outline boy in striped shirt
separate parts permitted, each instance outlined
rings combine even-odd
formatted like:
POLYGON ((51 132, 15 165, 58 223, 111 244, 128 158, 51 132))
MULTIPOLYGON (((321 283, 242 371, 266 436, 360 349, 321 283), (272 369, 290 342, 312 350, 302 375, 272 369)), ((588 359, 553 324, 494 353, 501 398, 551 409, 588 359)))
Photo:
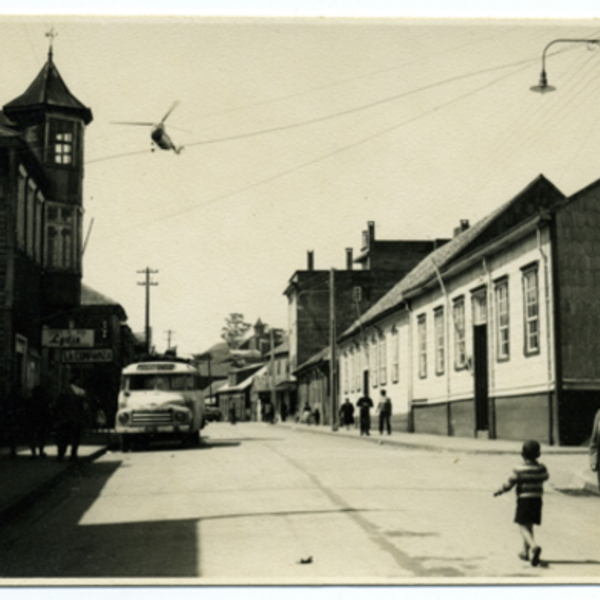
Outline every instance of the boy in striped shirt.
POLYGON ((514 521, 518 524, 524 543, 524 550, 518 555, 522 560, 531 561, 532 566, 536 566, 540 563, 541 547, 537 545, 534 538, 533 529, 534 524, 541 525, 541 514, 543 490, 543 482, 547 480, 549 475, 545 466, 537 461, 540 455, 540 444, 534 440, 524 442, 522 449, 523 464, 516 467, 509 479, 493 496, 497 496, 508 491, 516 486, 517 507, 514 521))

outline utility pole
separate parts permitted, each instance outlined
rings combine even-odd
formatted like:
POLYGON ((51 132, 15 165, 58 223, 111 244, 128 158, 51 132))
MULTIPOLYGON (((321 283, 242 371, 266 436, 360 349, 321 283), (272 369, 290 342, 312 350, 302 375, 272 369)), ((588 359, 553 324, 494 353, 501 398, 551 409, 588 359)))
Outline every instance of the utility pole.
POLYGON ((337 368, 336 345, 336 322, 335 299, 335 271, 332 267, 330 271, 329 285, 330 301, 330 397, 331 419, 331 425, 332 431, 338 431, 338 421, 339 413, 337 393, 337 368))
POLYGON ((146 288, 145 322, 146 350, 149 355, 151 349, 150 316, 150 286, 156 286, 159 284, 151 281, 151 275, 158 273, 158 270, 153 270, 148 267, 145 269, 136 272, 141 273, 145 273, 146 277, 144 282, 138 282, 138 285, 145 286, 146 288))
POLYGON ((167 349, 168 351, 171 347, 171 337, 173 333, 176 333, 172 330, 167 330, 167 349))
POLYGON ((275 376, 274 353, 274 332, 272 326, 269 331, 270 345, 270 361, 271 387, 271 403, 274 411, 276 411, 276 383, 275 376))

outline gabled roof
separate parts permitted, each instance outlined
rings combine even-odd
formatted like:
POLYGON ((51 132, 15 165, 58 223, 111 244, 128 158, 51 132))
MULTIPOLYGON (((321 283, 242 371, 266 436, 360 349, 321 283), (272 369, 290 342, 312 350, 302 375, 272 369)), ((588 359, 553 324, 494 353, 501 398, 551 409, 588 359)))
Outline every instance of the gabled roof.
POLYGON ((234 385, 225 384, 224 386, 217 390, 216 394, 231 392, 242 391, 248 388, 253 382, 256 377, 262 375, 266 373, 266 366, 263 367, 239 383, 234 385))
POLYGON ((98 306, 113 307, 119 312, 121 320, 126 320, 127 316, 124 309, 119 303, 100 293, 83 283, 81 285, 81 293, 80 306, 85 307, 98 306))
POLYGON ((52 60, 51 52, 46 63, 40 72, 24 93, 4 106, 4 110, 7 116, 12 118, 20 113, 36 109, 57 110, 79 116, 87 125, 93 119, 91 110, 83 105, 68 89, 52 60))
POLYGON ((400 306, 405 299, 408 292, 417 288, 436 277, 436 269, 441 272, 451 264, 475 249, 501 236, 517 224, 538 213, 542 209, 547 209, 563 200, 565 196, 549 181, 541 174, 516 196, 427 256, 385 295, 349 327, 339 338, 349 337, 360 328, 400 306))

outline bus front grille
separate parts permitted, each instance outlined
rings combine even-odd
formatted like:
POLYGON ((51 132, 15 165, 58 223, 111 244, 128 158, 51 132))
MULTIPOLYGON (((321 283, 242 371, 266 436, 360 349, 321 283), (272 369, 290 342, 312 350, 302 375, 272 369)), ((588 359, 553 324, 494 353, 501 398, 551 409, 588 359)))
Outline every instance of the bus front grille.
POLYGON ((132 424, 137 425, 156 425, 171 424, 173 421, 173 416, 172 411, 167 409, 168 410, 155 410, 151 411, 143 410, 132 411, 132 424))

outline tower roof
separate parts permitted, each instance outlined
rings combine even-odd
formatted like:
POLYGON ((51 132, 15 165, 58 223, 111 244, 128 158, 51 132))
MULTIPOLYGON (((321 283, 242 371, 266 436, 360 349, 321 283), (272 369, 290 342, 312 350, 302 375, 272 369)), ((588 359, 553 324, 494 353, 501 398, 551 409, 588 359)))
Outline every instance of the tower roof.
POLYGON ((46 111, 51 110, 75 115, 83 119, 86 126, 93 118, 91 110, 83 105, 68 89, 54 63, 50 52, 46 63, 40 72, 24 93, 4 106, 4 111, 7 116, 18 121, 19 115, 41 110, 46 111))

